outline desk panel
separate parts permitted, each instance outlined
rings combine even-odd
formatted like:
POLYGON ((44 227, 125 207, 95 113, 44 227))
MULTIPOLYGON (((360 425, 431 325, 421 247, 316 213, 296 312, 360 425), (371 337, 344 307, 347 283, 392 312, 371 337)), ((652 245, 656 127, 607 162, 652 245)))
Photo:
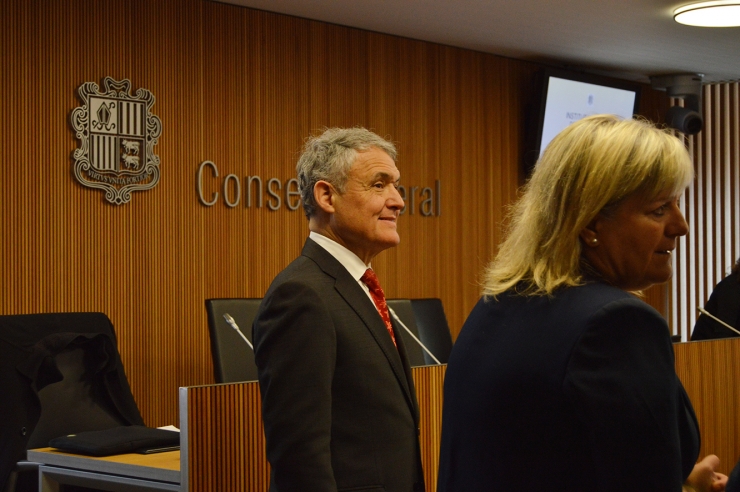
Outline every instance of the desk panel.
POLYGON ((720 471, 728 473, 740 457, 740 338, 690 342, 674 344, 676 371, 684 386, 695 409, 701 432, 701 456, 716 454, 721 460, 720 471))
POLYGON ((268 490, 270 470, 265 454, 265 443, 261 413, 261 400, 258 383, 246 382, 180 388, 180 404, 181 450, 182 470, 189 470, 183 477, 183 490, 193 492, 256 492, 268 490))
MULTIPOLYGON (((181 444, 182 470, 189 470, 183 477, 183 490, 191 492, 241 492, 268 491, 270 468, 265 456, 265 444, 261 412, 261 400, 258 383, 254 382, 189 387, 180 389, 180 423, 183 440, 181 444)), ((438 467, 438 454, 441 430, 442 389, 446 365, 412 368, 420 407, 420 418, 422 463, 428 492, 436 492, 436 479, 438 467)))

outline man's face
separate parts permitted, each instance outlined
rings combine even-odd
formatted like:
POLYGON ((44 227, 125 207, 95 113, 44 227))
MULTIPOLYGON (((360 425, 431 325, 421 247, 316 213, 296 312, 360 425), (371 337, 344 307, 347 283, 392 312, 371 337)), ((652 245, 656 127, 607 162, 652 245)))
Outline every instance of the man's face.
POLYGON ((400 241, 396 226, 397 220, 404 203, 397 189, 400 174, 394 162, 386 152, 374 147, 366 151, 360 152, 350 170, 344 193, 334 195, 334 212, 331 218, 331 228, 335 236, 335 240, 346 247, 366 263, 383 250, 397 245, 400 241))

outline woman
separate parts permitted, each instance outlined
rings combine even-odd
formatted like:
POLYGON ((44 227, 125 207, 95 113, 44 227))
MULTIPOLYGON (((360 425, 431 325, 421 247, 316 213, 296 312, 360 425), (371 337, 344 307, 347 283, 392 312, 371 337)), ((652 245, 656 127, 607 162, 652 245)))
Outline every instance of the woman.
POLYGON ((694 466, 699 453, 699 433, 693 409, 676 374, 668 325, 659 313, 632 294, 671 277, 671 255, 678 237, 687 234, 687 225, 678 207, 678 198, 694 176, 689 156, 679 140, 645 122, 597 114, 574 123, 555 138, 544 153, 513 212, 507 237, 485 274, 483 296, 466 321, 451 353, 446 376, 438 490, 442 492, 509 491, 638 491, 723 490, 727 477, 714 472, 719 460, 713 455, 694 466))

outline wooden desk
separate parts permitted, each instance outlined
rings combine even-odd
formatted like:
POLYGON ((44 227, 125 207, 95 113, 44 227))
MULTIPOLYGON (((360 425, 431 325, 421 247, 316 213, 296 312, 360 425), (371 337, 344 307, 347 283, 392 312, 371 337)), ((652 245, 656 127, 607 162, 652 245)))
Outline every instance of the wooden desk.
MULTIPOLYGON (((269 482, 269 465, 265 457, 265 448, 260 409, 260 395, 257 383, 235 383, 184 388, 180 389, 180 426, 183 433, 181 445, 182 450, 183 492, 247 492, 267 490, 269 482)), ((695 408, 702 435, 702 456, 711 453, 717 454, 722 461, 720 471, 729 473, 740 456, 740 337, 731 339, 675 344, 675 368, 695 408)), ((446 366, 431 366, 412 369, 420 409, 421 449, 427 492, 435 492, 441 429, 443 383, 446 366)))
MULTIPOLYGON (((166 491, 191 492, 260 492, 269 489, 270 468, 265 456, 265 446, 261 415, 261 401, 258 383, 253 382, 210 385, 180 388, 180 411, 181 451, 177 451, 147 455, 129 454, 96 458, 66 453, 50 448, 28 450, 28 460, 42 463, 40 470, 40 492, 59 492, 61 484, 84 486, 112 492, 143 492, 166 491)), ((412 368, 420 409, 420 439, 422 460, 428 492, 435 492, 441 424, 442 389, 446 365, 412 368)))
POLYGON ((59 492, 61 484, 89 487, 112 492, 130 492, 181 491, 180 451, 173 451, 146 455, 140 454, 127 454, 103 457, 91 457, 66 453, 50 448, 43 448, 28 451, 28 460, 41 463, 39 468, 40 492, 59 492))

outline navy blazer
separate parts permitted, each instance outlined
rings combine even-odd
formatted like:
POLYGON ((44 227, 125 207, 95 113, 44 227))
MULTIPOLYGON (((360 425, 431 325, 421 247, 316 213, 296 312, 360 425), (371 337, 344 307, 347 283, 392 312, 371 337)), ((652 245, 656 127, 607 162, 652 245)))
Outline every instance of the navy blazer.
POLYGON ((311 239, 307 239, 301 255, 277 276, 266 293, 253 325, 253 337, 263 408, 267 458, 271 465, 271 491, 325 492, 346 490, 410 492, 423 489, 418 433, 418 409, 411 372, 400 335, 395 337, 400 347, 395 347, 375 306, 357 282, 333 256, 311 239))
POLYGON ((675 372, 674 356, 667 323, 657 311, 637 298, 617 288, 596 282, 582 286, 562 289, 552 297, 503 294, 496 300, 480 299, 464 325, 451 353, 445 379, 443 421, 438 491, 623 491, 627 490, 679 492, 699 455, 699 430, 691 404, 675 372))

